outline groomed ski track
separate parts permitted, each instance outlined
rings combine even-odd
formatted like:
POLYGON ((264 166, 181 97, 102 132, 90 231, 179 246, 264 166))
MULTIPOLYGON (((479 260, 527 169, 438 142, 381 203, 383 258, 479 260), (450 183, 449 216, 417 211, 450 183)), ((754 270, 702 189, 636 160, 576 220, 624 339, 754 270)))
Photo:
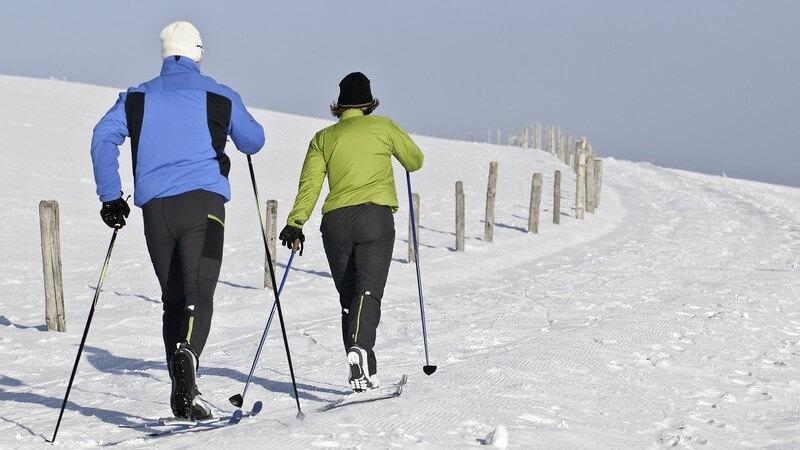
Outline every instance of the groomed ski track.
MULTIPOLYGON (((161 343, 159 291, 144 245, 138 208, 120 234, 56 447, 69 448, 113 445, 127 448, 242 447, 476 447, 498 423, 507 426, 511 448, 789 447, 800 443, 800 189, 684 172, 606 158, 601 207, 583 221, 573 219, 575 177, 569 169, 542 151, 418 137, 427 166, 412 178, 421 198, 420 252, 432 362, 440 367, 432 377, 425 376, 414 267, 407 263, 407 215, 402 171, 394 166, 401 209, 396 215, 397 239, 378 337, 379 372, 386 383, 405 372, 410 377, 400 398, 320 413, 315 410, 347 389, 337 302, 319 237, 319 213, 307 226, 306 255, 296 259, 282 297, 305 419, 298 422, 279 332, 273 326, 244 407, 264 401, 260 415, 223 429, 150 440, 143 432, 117 426, 167 414, 169 387, 161 343), (499 160, 495 243, 481 241, 488 164, 499 160), (464 253, 453 252, 454 181, 464 180, 467 203, 467 247, 464 253), (530 178, 534 170, 545 173, 540 235, 525 234, 530 178), (562 170, 562 225, 551 225, 553 170, 562 170)), ((1 76, 0 145, 2 152, 0 249, 0 448, 47 448, 93 292, 110 232, 99 219, 88 151, 92 125, 115 101, 117 90, 63 82, 1 76), (37 201, 53 198, 59 200, 68 333, 44 333, 37 201)), ((233 200, 227 206, 225 257, 216 296, 214 324, 201 364, 200 390, 220 415, 234 411, 226 398, 240 391, 273 299, 263 286, 263 249, 244 159, 231 145, 233 200)), ((279 223, 288 213, 309 138, 329 121, 256 110, 267 133, 267 148, 253 159, 263 199, 279 199, 279 223)), ((120 159, 124 190, 131 192, 130 156, 126 145, 120 159)), ((279 275, 289 254, 279 250, 279 275)), ((392 115, 388 104, 377 112, 392 115)))

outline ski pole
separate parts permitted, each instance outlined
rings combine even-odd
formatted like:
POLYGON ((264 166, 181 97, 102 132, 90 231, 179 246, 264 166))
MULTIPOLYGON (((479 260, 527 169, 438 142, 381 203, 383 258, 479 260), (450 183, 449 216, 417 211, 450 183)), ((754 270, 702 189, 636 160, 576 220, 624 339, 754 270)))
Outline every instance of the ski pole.
MULTIPOLYGON (((250 382, 255 370, 273 319, 277 303, 274 301, 267 321, 256 353, 248 376, 243 390, 241 394, 236 394, 230 397, 229 399, 232 404, 238 408, 242 407, 250 382)), ((279 295, 281 293, 283 288, 293 261, 296 251, 292 250, 278 290, 279 295)), ((234 414, 235 417, 241 410, 237 410, 234 414)))
POLYGON ((260 206, 260 202, 251 155, 247 155, 247 160, 253 188, 261 229, 263 241, 266 253, 269 270, 276 306, 287 358, 290 373, 298 411, 297 418, 302 420, 305 417, 301 410, 297 388, 285 326, 279 295, 276 284, 276 280, 268 243, 264 221, 260 206))
POLYGON ((437 370, 437 365, 431 365, 429 361, 428 341, 427 336, 422 285, 421 278, 418 244, 416 233, 416 228, 413 205, 412 192, 411 186, 410 173, 406 171, 410 215, 415 261, 418 288, 420 304, 421 319, 426 363, 423 367, 423 372, 428 375, 432 374, 437 370))
POLYGON ((100 292, 106 276, 112 251, 118 232, 121 228, 118 224, 113 232, 102 269, 101 273, 90 309, 81 341, 79 347, 63 401, 55 428, 53 436, 50 442, 54 444, 63 415, 77 370, 82 352, 85 344, 100 292))

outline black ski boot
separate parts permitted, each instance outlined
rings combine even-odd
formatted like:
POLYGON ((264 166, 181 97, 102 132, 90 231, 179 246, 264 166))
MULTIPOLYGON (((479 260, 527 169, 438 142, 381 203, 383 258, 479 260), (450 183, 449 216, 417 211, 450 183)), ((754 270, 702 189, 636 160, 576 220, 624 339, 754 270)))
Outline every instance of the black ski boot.
POLYGON ((197 359, 190 345, 186 343, 181 343, 171 361, 170 373, 172 378, 171 407, 175 417, 198 421, 208 419, 213 417, 209 406, 202 400, 201 395, 197 388, 195 379, 196 375, 197 359))

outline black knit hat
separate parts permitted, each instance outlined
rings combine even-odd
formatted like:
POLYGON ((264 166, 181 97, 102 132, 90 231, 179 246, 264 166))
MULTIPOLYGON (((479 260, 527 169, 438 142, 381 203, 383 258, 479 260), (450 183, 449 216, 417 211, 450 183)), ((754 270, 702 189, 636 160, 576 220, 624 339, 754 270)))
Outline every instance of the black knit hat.
POLYGON ((354 107, 367 106, 373 102, 373 98, 371 92, 369 79, 362 72, 353 72, 344 77, 339 84, 340 92, 337 103, 341 107, 353 106, 354 107))

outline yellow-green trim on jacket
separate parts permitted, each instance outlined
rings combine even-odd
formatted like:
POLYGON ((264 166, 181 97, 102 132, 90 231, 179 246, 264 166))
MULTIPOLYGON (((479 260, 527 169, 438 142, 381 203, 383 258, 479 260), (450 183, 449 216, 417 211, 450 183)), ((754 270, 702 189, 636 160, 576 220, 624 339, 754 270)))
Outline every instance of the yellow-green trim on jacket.
POLYGON ((351 109, 344 112, 337 123, 318 132, 310 142, 301 173, 298 192, 293 208, 288 217, 287 224, 301 228, 309 218, 317 202, 324 180, 327 174, 330 191, 322 207, 323 214, 342 207, 368 203, 388 206, 396 213, 398 206, 391 157, 395 156, 408 172, 416 171, 423 166, 424 155, 405 131, 389 119, 381 116, 366 115, 359 109, 351 109))

